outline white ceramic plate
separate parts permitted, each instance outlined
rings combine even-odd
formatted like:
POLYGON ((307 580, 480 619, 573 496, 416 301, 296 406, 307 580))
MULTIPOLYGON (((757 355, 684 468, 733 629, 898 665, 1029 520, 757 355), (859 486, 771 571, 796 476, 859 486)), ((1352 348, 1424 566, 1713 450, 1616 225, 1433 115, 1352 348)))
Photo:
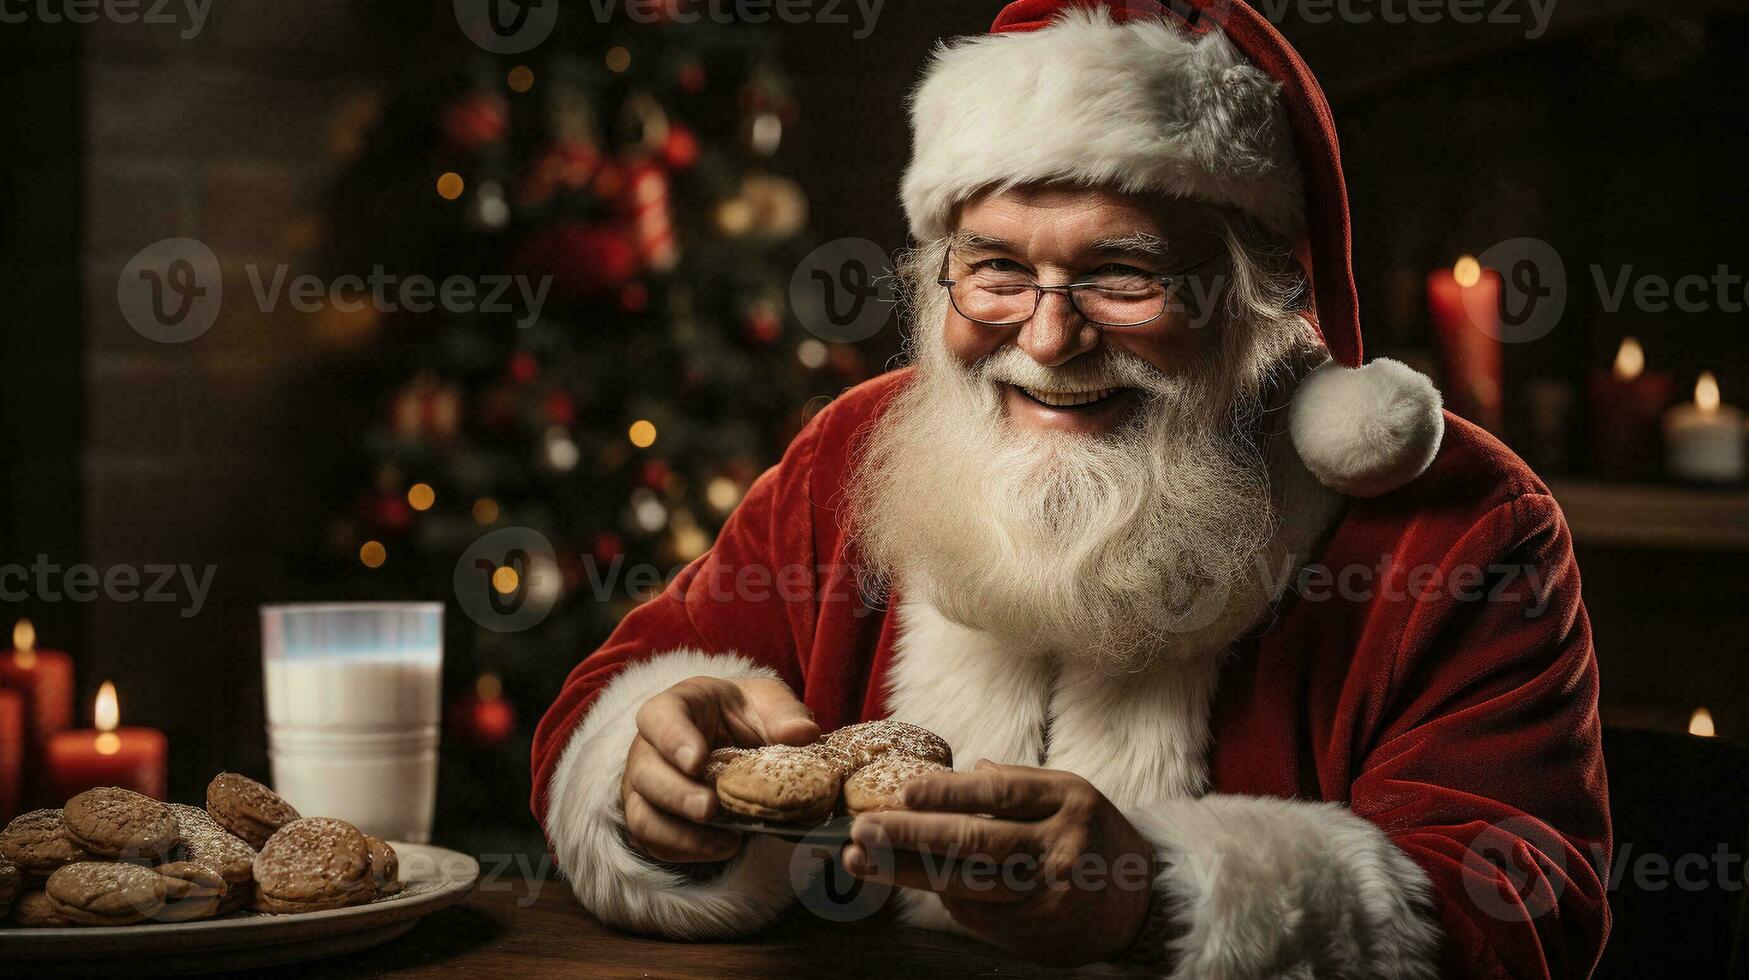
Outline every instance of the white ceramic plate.
POLYGON ((0 927, 0 961, 30 963, 32 971, 149 975, 247 969, 318 959, 379 945, 408 932, 420 918, 464 899, 477 884, 481 868, 469 855, 429 845, 391 842, 398 855, 403 891, 361 906, 293 915, 268 915, 244 911, 214 919, 178 924, 144 924, 124 927, 30 928, 0 927))

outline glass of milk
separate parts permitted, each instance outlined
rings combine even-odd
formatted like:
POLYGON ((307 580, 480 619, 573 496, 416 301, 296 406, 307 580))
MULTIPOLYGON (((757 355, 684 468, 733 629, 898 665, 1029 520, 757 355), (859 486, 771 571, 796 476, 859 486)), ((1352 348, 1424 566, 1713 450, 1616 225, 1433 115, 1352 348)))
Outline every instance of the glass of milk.
POLYGON ((273 788, 306 816, 338 817, 382 839, 428 843, 434 812, 439 731, 443 604, 398 602, 267 605, 261 611, 266 722, 273 788))

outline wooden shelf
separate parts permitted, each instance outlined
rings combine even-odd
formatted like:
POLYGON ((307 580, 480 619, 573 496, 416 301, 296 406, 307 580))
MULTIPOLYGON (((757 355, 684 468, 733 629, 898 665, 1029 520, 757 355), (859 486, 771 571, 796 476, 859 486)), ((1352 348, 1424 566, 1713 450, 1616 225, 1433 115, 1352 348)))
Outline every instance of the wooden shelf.
POLYGON ((1707 489, 1646 484, 1617 484, 1572 480, 1552 480, 1550 486, 1567 519, 1576 543, 1591 545, 1668 550, 1714 551, 1749 551, 1749 488, 1707 489))

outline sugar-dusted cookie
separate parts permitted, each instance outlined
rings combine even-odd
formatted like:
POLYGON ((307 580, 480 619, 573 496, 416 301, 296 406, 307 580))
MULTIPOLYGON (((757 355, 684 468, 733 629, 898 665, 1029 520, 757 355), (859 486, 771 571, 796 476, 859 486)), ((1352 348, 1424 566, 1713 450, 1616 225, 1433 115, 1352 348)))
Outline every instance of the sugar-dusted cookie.
POLYGON ((864 763, 859 754, 848 748, 843 744, 836 744, 823 738, 807 747, 836 770, 842 778, 847 778, 864 763))
POLYGON ((4 917, 10 911, 22 888, 22 874, 16 865, 4 858, 0 858, 0 917, 4 917))
POLYGON ((166 894, 165 878, 151 867, 119 862, 79 862, 61 867, 49 877, 44 890, 58 912, 75 923, 86 925, 127 925, 143 921, 158 913, 163 907, 166 894))
POLYGON ((220 827, 204 809, 182 804, 169 804, 177 820, 179 837, 178 843, 169 856, 172 861, 192 861, 208 865, 220 874, 227 886, 246 885, 252 881, 252 864, 257 852, 248 843, 220 827))
POLYGON ((847 752, 858 769, 889 753, 895 753, 934 762, 951 768, 953 762, 951 749, 943 739, 924 728, 894 719, 861 723, 838 729, 826 737, 825 744, 829 749, 847 752))
POLYGON ((890 752, 859 769, 845 782, 843 794, 847 811, 852 815, 887 810, 903 809, 899 796, 902 787, 911 780, 929 773, 949 771, 948 767, 933 761, 890 752))
POLYGON ((349 823, 333 818, 301 818, 286 824, 272 835, 254 861, 253 870, 256 887, 252 907, 260 911, 279 914, 333 909, 368 900, 376 891, 370 873, 369 845, 364 835, 349 823))
POLYGON ((266 786, 241 774, 225 772, 215 777, 208 786, 206 808, 210 816, 223 828, 259 850, 278 829, 300 818, 297 810, 266 786))
POLYGON ((166 804, 132 791, 115 787, 103 787, 85 791, 67 801, 62 812, 62 823, 67 837, 92 855, 125 860, 157 860, 168 853, 178 841, 178 827, 176 817, 166 804))
POLYGON ((399 877, 398 855, 388 843, 376 837, 367 835, 366 839, 370 857, 370 873, 377 896, 386 896, 398 893, 402 887, 399 877))
POLYGON ((165 879, 165 902, 163 908, 149 918, 161 922, 187 922, 210 917, 216 914, 226 893, 226 883, 216 868, 204 863, 195 861, 180 861, 163 864, 154 869, 165 879))
POLYGON ((730 763, 716 782, 718 797, 724 809, 735 814, 791 823, 815 822, 828 816, 838 796, 842 778, 834 767, 808 748, 774 745, 764 747, 730 763))
POLYGON ((60 911, 55 904, 41 888, 25 890, 19 895, 11 917, 12 923, 19 926, 34 928, 63 928, 76 924, 60 911))
POLYGON ((45 878, 61 867, 74 862, 87 860, 89 855, 65 834, 61 809, 40 809, 25 813, 13 819, 0 834, 0 856, 17 866, 23 874, 39 879, 45 878))
POLYGON ((711 751, 703 775, 706 782, 713 783, 719 778, 724 770, 735 760, 750 754, 757 750, 748 748, 728 747, 721 747, 711 751))

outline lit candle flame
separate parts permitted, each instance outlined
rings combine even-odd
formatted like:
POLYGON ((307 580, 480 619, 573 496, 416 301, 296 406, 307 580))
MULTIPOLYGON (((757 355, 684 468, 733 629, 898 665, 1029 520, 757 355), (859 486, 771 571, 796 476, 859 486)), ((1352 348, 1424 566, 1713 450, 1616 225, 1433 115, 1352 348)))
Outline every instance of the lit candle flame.
POLYGON ((1702 372, 1697 382, 1695 390, 1695 401, 1701 412, 1710 413, 1718 410, 1721 399, 1719 387, 1715 376, 1710 372, 1702 372))
POLYGON ((1623 381, 1630 381, 1640 376, 1643 372, 1645 364, 1645 355, 1641 345, 1636 338, 1630 336, 1623 338, 1614 361, 1613 372, 1616 378, 1623 381))
POLYGON ((34 667, 37 658, 34 649, 36 634, 33 624, 26 618, 21 618, 15 624, 13 632, 14 659, 18 666, 27 669, 34 667))
POLYGON ((119 726, 119 708, 117 694, 113 682, 106 680, 100 687, 95 703, 94 716, 97 729, 102 732, 112 732, 119 726))
POLYGON ((1689 734, 1701 737, 1715 737, 1715 726, 1714 721, 1708 709, 1703 706, 1696 708, 1691 717, 1688 728, 1689 734))
POLYGON ((1481 277, 1481 267, 1479 262, 1475 257, 1466 254, 1460 257, 1453 266, 1453 274, 1458 285, 1466 288, 1476 285, 1481 277))
POLYGON ((100 733, 95 740, 96 751, 103 755, 113 755, 120 749, 120 740, 114 731, 119 723, 119 709, 116 691, 112 682, 106 680, 100 687, 94 707, 94 717, 96 726, 100 733))

